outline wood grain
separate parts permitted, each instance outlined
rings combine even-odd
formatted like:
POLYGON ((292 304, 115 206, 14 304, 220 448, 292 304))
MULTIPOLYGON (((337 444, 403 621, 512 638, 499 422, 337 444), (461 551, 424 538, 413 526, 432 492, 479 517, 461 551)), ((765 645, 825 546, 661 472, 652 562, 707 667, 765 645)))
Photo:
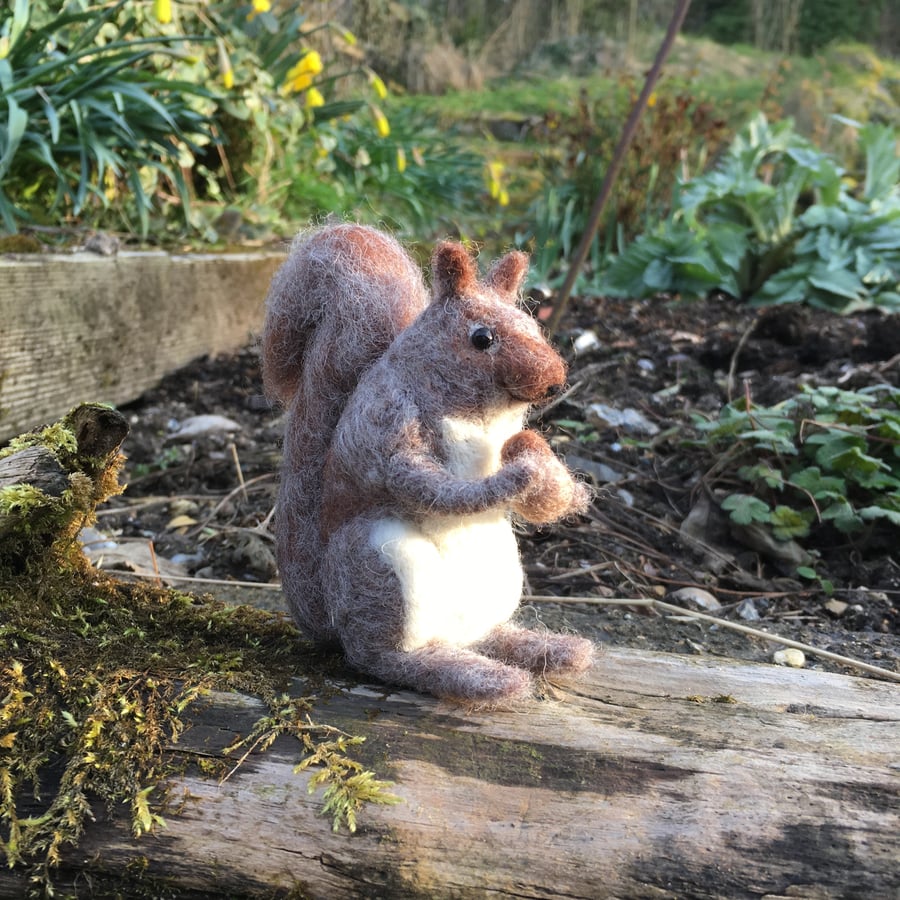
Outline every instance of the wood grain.
MULTIPOLYGON (((667 897, 894 897, 900 892, 900 693, 893 685, 833 674, 622 649, 605 651, 584 681, 550 687, 548 697, 508 711, 470 712, 413 693, 347 680, 320 692, 312 717, 366 737, 360 756, 379 776, 392 779, 402 804, 364 808, 357 834, 334 833, 320 814, 320 798, 306 792, 310 774, 294 775, 297 743, 279 739, 267 753, 252 757, 223 785, 186 772, 172 787, 172 795, 190 797, 180 815, 168 814, 168 829, 136 841, 130 837, 127 816, 99 817, 60 873, 61 884, 102 884, 104 875, 114 876, 122 896, 143 896, 137 877, 161 879, 177 897, 296 896, 317 898, 404 897, 660 898, 667 897)), ((246 734, 263 711, 257 699, 219 693, 194 711, 193 724, 173 752, 188 761, 215 756, 238 733, 246 734)), ((22 872, 0 873, 0 897, 19 896, 22 872)), ((298 682, 294 692, 306 696, 310 688, 298 682)))
POLYGON ((284 257, 278 253, 205 254, 172 255, 160 252, 123 252, 109 258, 93 254, 0 256, 0 420, 0 440, 5 440, 39 423, 55 420, 75 404, 86 400, 120 404, 134 399, 169 372, 202 355, 229 351, 245 345, 261 327, 264 301, 270 278, 284 257))

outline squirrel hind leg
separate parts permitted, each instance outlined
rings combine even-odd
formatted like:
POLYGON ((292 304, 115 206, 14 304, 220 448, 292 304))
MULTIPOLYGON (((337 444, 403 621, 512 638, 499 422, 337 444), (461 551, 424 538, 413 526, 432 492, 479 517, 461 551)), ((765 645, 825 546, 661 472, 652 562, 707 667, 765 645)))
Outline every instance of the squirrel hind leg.
POLYGON ((482 708, 496 706, 528 698, 533 695, 533 681, 530 674, 523 669, 489 658, 469 649, 455 647, 437 642, 433 642, 409 651, 393 650, 363 654, 348 652, 348 660, 358 669, 388 682, 431 694, 439 698, 471 704, 482 708))
POLYGON ((521 667, 539 675, 571 675, 581 673, 592 665, 595 647, 591 641, 578 636, 531 630, 507 624, 493 629, 487 637, 477 645, 477 649, 486 655, 503 663, 521 667))

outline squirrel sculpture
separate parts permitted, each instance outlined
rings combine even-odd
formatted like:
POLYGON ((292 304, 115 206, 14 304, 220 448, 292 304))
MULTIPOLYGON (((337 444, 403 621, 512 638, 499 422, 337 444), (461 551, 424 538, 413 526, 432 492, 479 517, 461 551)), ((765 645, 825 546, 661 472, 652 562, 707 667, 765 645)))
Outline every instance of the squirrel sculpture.
POLYGON ((300 234, 270 287, 263 338, 263 376, 267 391, 288 408, 281 482, 276 517, 277 555, 285 596, 296 623, 317 642, 339 642, 351 666, 385 681, 456 700, 491 705, 531 695, 534 674, 577 673, 589 666, 594 645, 581 637, 529 630, 509 623, 522 597, 523 572, 510 516, 539 524, 586 511, 590 491, 573 478, 540 435, 523 427, 529 407, 559 393, 566 380, 566 364, 542 336, 535 320, 516 305, 529 262, 525 253, 509 252, 480 281, 475 261, 459 243, 440 242, 432 258, 433 295, 430 301, 419 268, 395 239, 370 227, 342 223, 300 234))

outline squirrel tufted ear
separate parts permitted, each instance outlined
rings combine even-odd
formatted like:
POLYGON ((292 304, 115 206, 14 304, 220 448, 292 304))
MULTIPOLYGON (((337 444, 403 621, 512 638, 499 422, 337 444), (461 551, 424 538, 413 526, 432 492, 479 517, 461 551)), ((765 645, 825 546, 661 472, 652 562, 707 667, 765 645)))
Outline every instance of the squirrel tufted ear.
POLYGON ((529 268, 529 255, 519 251, 512 251, 500 258, 491 268, 486 278, 486 283, 500 294, 516 297, 529 268))
POLYGON ((471 293, 475 290, 477 283, 477 266, 472 258, 461 244, 446 241, 438 244, 433 254, 432 263, 433 282, 436 295, 471 293))

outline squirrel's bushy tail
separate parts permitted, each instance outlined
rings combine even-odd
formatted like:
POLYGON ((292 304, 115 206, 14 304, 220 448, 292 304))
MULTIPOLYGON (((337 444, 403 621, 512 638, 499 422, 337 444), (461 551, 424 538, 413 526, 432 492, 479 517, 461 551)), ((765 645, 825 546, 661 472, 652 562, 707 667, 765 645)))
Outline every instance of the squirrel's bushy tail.
POLYGON ((274 276, 266 302, 266 318, 262 341, 263 380, 267 393, 288 407, 282 476, 278 502, 278 560, 285 594, 296 621, 315 639, 333 638, 325 612, 318 575, 322 557, 322 541, 319 529, 323 467, 337 420, 363 372, 384 353, 396 335, 415 319, 429 302, 421 271, 400 244, 390 236, 369 227, 349 223, 313 229, 297 236, 285 263, 274 276))

